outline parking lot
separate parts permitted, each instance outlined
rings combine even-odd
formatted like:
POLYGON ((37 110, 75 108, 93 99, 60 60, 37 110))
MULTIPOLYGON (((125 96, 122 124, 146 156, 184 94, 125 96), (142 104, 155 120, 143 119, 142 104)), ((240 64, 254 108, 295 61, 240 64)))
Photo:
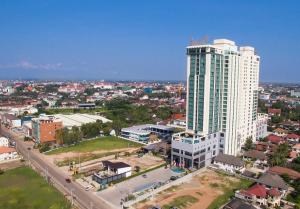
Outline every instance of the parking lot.
POLYGON ((146 188, 157 183, 167 181, 173 176, 181 175, 179 174, 174 172, 168 168, 161 167, 161 168, 151 171, 146 174, 146 176, 141 175, 128 180, 117 184, 104 190, 97 192, 97 196, 98 195, 105 199, 110 201, 112 204, 116 206, 116 208, 121 208, 120 204, 122 199, 126 197, 130 194, 146 188))

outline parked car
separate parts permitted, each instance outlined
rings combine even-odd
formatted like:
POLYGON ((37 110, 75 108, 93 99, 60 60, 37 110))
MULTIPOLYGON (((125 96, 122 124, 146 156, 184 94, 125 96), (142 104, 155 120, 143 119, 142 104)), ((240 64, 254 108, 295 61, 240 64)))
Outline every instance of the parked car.
POLYGON ((71 183, 71 179, 70 178, 66 178, 65 180, 67 183, 71 183))

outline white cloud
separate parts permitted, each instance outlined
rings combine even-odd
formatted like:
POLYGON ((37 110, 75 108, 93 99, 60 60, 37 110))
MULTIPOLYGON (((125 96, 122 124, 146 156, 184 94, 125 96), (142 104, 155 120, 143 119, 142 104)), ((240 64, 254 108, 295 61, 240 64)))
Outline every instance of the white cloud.
POLYGON ((62 63, 53 63, 39 64, 35 64, 25 60, 18 63, 12 64, 0 64, 0 69, 8 69, 17 68, 21 69, 38 70, 51 70, 60 69, 62 67, 62 63))

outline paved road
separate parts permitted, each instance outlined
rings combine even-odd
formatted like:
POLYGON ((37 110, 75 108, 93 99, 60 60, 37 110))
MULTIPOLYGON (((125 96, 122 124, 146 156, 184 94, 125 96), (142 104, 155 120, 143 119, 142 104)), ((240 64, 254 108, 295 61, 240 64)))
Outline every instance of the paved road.
POLYGON ((175 176, 180 174, 174 172, 169 169, 170 168, 166 169, 162 166, 161 168, 148 172, 146 178, 141 175, 119 183, 115 185, 114 186, 98 192, 98 195, 105 199, 110 197, 110 202, 116 207, 120 208, 121 200, 125 198, 127 195, 150 187, 156 183, 160 182, 164 182, 170 179, 171 176, 175 176))
POLYGON ((90 191, 85 191, 77 182, 66 183, 65 179, 68 177, 58 168, 54 165, 48 162, 43 160, 43 155, 32 150, 27 150, 30 146, 32 149, 32 145, 24 142, 21 138, 21 136, 1 126, 1 133, 5 136, 16 141, 17 148, 18 152, 23 155, 24 159, 29 160, 31 164, 40 169, 44 169, 45 172, 50 179, 55 185, 59 187, 58 189, 63 190, 67 194, 74 197, 73 200, 79 203, 80 207, 86 209, 105 209, 116 208, 108 202, 103 200, 90 191))

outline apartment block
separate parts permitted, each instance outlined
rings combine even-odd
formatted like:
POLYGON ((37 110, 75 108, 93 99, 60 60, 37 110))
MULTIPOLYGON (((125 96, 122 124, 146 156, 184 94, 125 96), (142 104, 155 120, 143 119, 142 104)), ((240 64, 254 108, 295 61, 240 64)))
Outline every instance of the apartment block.
MULTIPOLYGON (((186 143, 196 143, 193 141, 199 141, 200 146, 204 147, 211 139, 211 134, 222 135, 217 142, 218 152, 233 155, 237 155, 248 137, 256 141, 257 117, 258 83, 260 58, 256 53, 253 47, 246 46, 242 47, 235 46, 235 42, 225 39, 217 39, 211 44, 193 43, 187 47, 187 97, 186 116, 187 122, 186 129, 186 133, 193 133, 193 137, 187 137, 191 140, 186 140, 184 133, 181 141, 177 137, 173 137, 172 144, 172 148, 179 147, 186 147, 186 143), (204 136, 205 140, 198 140, 204 136), (179 146, 178 141, 181 143, 179 146)), ((194 155, 194 151, 191 146, 189 151, 194 155)), ((172 156, 177 154, 172 151, 172 156)))
POLYGON ((33 118, 32 121, 32 136, 36 143, 40 144, 41 143, 47 143, 56 142, 56 131, 62 128, 63 126, 62 121, 59 119, 53 116, 40 115, 39 118, 33 118))

